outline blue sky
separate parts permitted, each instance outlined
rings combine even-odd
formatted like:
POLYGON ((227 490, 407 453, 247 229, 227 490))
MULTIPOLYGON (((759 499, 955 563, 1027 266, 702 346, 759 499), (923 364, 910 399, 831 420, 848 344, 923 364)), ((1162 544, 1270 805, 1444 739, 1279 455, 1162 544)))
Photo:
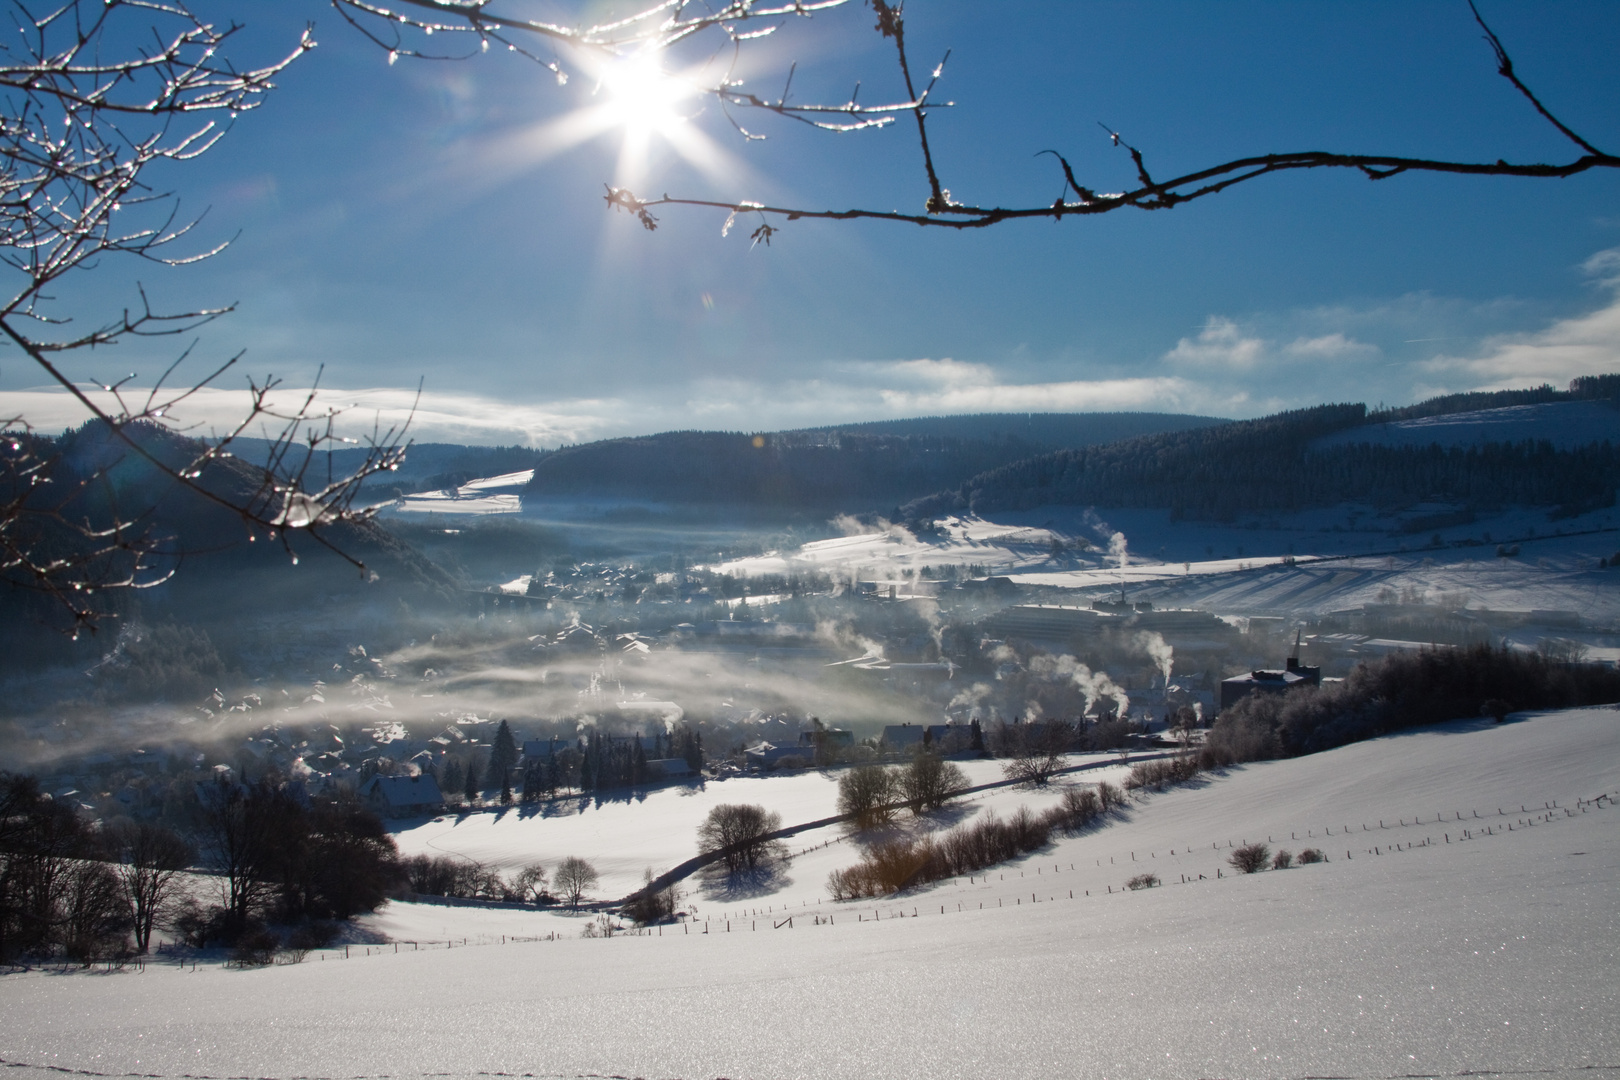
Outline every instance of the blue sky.
MULTIPOLYGON (((1375 183, 1350 173, 1278 176, 1167 212, 1010 224, 968 235, 877 223, 788 222, 769 247, 750 248, 747 222, 722 239, 723 213, 667 208, 654 234, 602 203, 604 182, 657 193, 826 207, 921 208, 927 191, 910 127, 832 136, 761 116, 741 119, 770 138, 745 144, 715 108, 682 106, 708 150, 701 168, 654 135, 646 160, 626 161, 619 127, 570 148, 548 147, 561 123, 610 97, 570 55, 558 54, 569 83, 498 49, 462 64, 388 59, 314 0, 213 5, 246 25, 238 50, 247 61, 286 50, 309 19, 321 44, 211 153, 168 177, 211 238, 237 237, 229 251, 199 266, 167 271, 108 262, 60 296, 83 319, 130 303, 136 279, 169 306, 236 301, 240 309, 199 336, 200 361, 246 350, 244 367, 306 387, 323 363, 331 401, 393 416, 423 379, 418 438, 539 445, 671 428, 766 429, 941 412, 1136 409, 1246 416, 1328 400, 1402 403, 1443 391, 1535 383, 1620 368, 1620 173, 1592 173, 1559 182, 1410 175, 1375 183)), ((1161 176, 1259 151, 1318 149, 1561 162, 1577 155, 1499 76, 1465 3, 978 3, 914 0, 906 21, 918 67, 953 49, 931 125, 944 182, 962 201, 1034 206, 1057 197, 1061 180, 1044 148, 1060 149, 1094 188, 1123 189, 1134 173, 1097 123, 1122 131, 1161 176)), ((1601 147, 1620 147, 1620 4, 1483 2, 1482 9, 1548 106, 1601 147)), ((854 4, 755 42, 743 58, 749 87, 774 95, 796 60, 795 97, 842 100, 858 78, 863 102, 902 97, 889 46, 871 31, 872 13, 854 4)), ((0 402, 48 428, 72 416, 27 369, 0 355, 0 402)), ((157 374, 171 343, 74 361, 80 378, 157 374)), ((226 393, 194 402, 188 420, 223 423, 236 400, 226 393)), ((582 5, 554 3, 523 9, 557 15, 582 5)))

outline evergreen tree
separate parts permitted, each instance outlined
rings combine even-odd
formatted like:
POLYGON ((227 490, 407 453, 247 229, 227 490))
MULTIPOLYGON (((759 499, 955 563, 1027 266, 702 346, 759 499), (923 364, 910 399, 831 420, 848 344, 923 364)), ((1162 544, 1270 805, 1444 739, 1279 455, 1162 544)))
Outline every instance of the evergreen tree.
POLYGON ((465 770, 464 797, 468 803, 476 802, 480 795, 480 787, 479 782, 481 770, 480 764, 475 757, 469 757, 465 770))
POLYGON ((518 760, 518 750, 508 722, 503 720, 499 725, 493 744, 489 765, 489 774, 486 780, 486 787, 500 789, 502 805, 509 805, 512 801, 511 773, 518 760))
POLYGON ((695 729, 687 728, 683 732, 685 736, 682 756, 684 757, 689 767, 695 771, 701 771, 703 764, 703 755, 701 733, 695 729))
POLYGON ((447 760, 440 778, 441 790, 448 793, 456 793, 461 792, 465 785, 465 771, 463 763, 459 757, 452 757, 447 760))

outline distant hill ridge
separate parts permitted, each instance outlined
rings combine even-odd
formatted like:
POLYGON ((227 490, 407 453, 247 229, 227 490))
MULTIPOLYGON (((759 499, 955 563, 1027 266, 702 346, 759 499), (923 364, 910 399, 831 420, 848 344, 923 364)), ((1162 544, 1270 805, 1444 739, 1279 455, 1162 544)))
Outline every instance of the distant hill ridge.
POLYGON ((730 504, 821 512, 888 508, 995 467, 1063 447, 1095 445, 1125 437, 1225 424, 1216 418, 1154 413, 1098 414, 986 414, 887 421, 767 433, 679 431, 607 440, 559 449, 539 460, 523 498, 529 503, 552 498, 615 498, 670 503, 730 504))
POLYGON ((1620 440, 1605 439, 1561 450, 1546 442, 1487 442, 1471 446, 1387 445, 1356 441, 1355 429, 1393 421, 1542 403, 1615 399, 1620 393, 1620 375, 1577 378, 1566 392, 1546 386, 1525 390, 1443 396, 1405 408, 1370 412, 1361 404, 1324 405, 1215 427, 1143 436, 1102 446, 1061 450, 987 470, 962 484, 905 505, 899 512, 906 521, 966 512, 983 513, 1057 505, 1170 509, 1174 515, 1220 521, 1256 511, 1287 511, 1357 501, 1386 505, 1435 500, 1482 508, 1507 505, 1549 506, 1566 515, 1613 504, 1620 479, 1620 440), (1327 438, 1338 445, 1314 446, 1327 438))

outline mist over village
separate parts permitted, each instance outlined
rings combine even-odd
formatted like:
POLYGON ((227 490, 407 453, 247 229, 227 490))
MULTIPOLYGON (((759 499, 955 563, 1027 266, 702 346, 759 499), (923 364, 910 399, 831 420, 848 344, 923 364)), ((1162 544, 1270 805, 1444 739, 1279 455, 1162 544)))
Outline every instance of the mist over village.
POLYGON ((1620 1070, 1615 889, 1620 847, 1620 243, 1615 238, 1618 13, 1603 4, 1307 8, 813 2, 606 5, 535 0, 17 4, 1 59, 0 245, 9 292, 0 319, 0 1065, 27 1077, 448 1077, 1593 1076, 1620 1070))

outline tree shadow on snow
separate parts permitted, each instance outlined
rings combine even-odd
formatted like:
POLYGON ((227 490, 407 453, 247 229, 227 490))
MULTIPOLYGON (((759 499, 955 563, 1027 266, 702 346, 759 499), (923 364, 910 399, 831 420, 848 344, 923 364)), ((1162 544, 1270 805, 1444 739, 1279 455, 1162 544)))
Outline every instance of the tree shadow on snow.
POLYGON ((847 838, 864 856, 877 847, 890 843, 916 841, 943 833, 962 824, 982 812, 984 808, 980 804, 953 803, 915 817, 904 811, 889 822, 862 830, 855 828, 852 822, 845 825, 847 838))
POLYGON ((707 902, 719 903, 738 902, 772 895, 793 884, 784 862, 774 860, 755 869, 728 873, 722 863, 713 864, 693 878, 695 894, 707 902))

